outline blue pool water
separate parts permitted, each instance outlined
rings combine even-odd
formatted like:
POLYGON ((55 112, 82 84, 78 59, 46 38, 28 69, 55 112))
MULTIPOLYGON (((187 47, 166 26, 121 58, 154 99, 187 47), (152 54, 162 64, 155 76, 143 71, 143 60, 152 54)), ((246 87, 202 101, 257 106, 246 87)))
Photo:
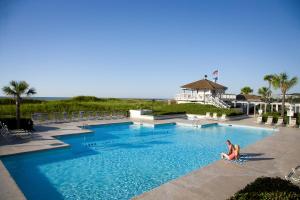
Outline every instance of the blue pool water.
POLYGON ((219 153, 227 151, 225 141, 230 138, 234 144, 239 144, 242 148, 271 134, 270 130, 262 129, 221 126, 216 125, 202 128, 185 127, 173 124, 156 126, 156 128, 136 125, 130 123, 94 126, 89 128, 95 133, 60 137, 59 139, 72 146, 68 148, 5 157, 0 158, 27 198, 29 200, 91 199, 128 199, 190 172, 207 165, 219 159, 219 153))

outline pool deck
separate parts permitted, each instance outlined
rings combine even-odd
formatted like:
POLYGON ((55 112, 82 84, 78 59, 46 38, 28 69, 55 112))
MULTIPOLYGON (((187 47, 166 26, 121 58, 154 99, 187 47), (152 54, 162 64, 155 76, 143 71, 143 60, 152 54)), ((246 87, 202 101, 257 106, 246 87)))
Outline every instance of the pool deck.
MULTIPOLYGON (((288 128, 280 127, 278 132, 255 143, 241 150, 241 153, 251 156, 244 164, 238 164, 222 160, 213 163, 205 167, 196 170, 184 176, 164 184, 148 192, 142 194, 134 198, 135 200, 170 199, 174 200, 185 199, 226 199, 250 182, 261 176, 269 176, 273 177, 278 176, 282 178, 290 172, 291 168, 300 165, 300 128, 288 128)), ((90 125, 116 123, 129 122, 133 121, 137 123, 150 124, 176 123, 181 124, 195 125, 195 122, 182 119, 174 119, 151 121, 145 121, 126 119, 120 120, 112 120, 90 121, 55 124, 47 124, 36 126, 36 131, 31 140, 16 141, 8 144, 4 143, 0 144, 0 156, 58 148, 66 148, 69 146, 53 136, 73 134, 90 133, 89 129, 82 129, 78 127, 84 124, 90 125)), ((0 200, 22 200, 26 199, 0 160, 0 200)), ((221 122, 220 123, 273 128, 270 126, 256 124, 252 118, 242 120, 221 122)), ((196 125, 212 123, 216 123, 215 121, 207 120, 199 120, 196 125)))

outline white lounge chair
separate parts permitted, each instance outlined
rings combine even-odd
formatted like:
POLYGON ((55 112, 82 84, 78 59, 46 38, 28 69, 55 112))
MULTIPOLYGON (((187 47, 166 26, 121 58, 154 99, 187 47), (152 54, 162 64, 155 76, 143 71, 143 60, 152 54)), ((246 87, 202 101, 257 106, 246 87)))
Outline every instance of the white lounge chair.
POLYGON ((71 114, 72 118, 71 120, 74 122, 78 121, 78 112, 72 112, 72 116, 71 114))
POLYGON ((211 119, 215 120, 219 120, 218 119, 217 113, 213 113, 213 118, 211 119))
POLYGON ((265 124, 268 125, 272 125, 273 123, 273 116, 268 116, 267 120, 265 124))
POLYGON ((258 124, 262 123, 262 116, 258 116, 260 117, 257 117, 256 123, 260 123, 258 124))
POLYGON ((79 111, 79 121, 83 121, 84 119, 84 111, 79 111))
POLYGON ((291 118, 291 119, 288 124, 288 127, 296 127, 296 118, 291 118))
POLYGON ((279 126, 283 126, 283 118, 281 117, 279 117, 276 124, 274 125, 279 126))
POLYGON ((290 181, 297 185, 300 185, 300 166, 296 166, 298 167, 292 168, 292 171, 290 172, 289 173, 286 177, 285 175, 285 179, 290 181))
POLYGON ((220 118, 221 121, 226 121, 227 119, 226 118, 226 114, 222 114, 222 116, 220 118))
POLYGON ((206 114, 205 118, 207 119, 211 119, 211 117, 210 112, 206 112, 206 114))

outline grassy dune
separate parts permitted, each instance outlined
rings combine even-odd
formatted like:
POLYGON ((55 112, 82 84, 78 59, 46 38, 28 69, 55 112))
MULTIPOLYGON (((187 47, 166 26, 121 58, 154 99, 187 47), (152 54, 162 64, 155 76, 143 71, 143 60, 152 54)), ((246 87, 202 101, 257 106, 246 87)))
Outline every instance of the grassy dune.
MULTIPOLYGON (((213 106, 208 105, 190 104, 176 104, 168 105, 166 101, 158 101, 135 99, 101 99, 93 97, 84 98, 82 97, 77 97, 69 100, 51 101, 45 101, 30 103, 22 103, 21 108, 22 117, 30 117, 32 113, 39 112, 47 113, 60 112, 90 111, 113 112, 117 111, 126 112, 130 109, 150 109, 154 110, 154 114, 161 115, 175 113, 205 114, 207 112, 217 112, 218 114, 225 113, 229 116, 242 114, 230 109, 223 109, 217 108, 213 106)), ((15 104, 2 104, 0 107, 0 116, 15 116, 15 104)))

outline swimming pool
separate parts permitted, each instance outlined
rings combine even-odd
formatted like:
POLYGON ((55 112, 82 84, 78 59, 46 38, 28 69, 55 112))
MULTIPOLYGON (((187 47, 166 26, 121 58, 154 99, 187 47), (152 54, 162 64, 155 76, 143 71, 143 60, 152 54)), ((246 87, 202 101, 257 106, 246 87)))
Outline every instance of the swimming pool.
POLYGON ((219 159, 219 153, 226 150, 225 139, 230 139, 234 144, 239 144, 242 148, 272 134, 273 130, 218 125, 208 126, 204 128, 187 127, 173 124, 161 125, 152 127, 137 125, 130 123, 122 123, 122 124, 90 126, 93 133, 59 137, 59 139, 71 145, 67 148, 4 157, 0 158, 28 200, 77 199, 128 199, 190 172, 207 165, 219 159))

